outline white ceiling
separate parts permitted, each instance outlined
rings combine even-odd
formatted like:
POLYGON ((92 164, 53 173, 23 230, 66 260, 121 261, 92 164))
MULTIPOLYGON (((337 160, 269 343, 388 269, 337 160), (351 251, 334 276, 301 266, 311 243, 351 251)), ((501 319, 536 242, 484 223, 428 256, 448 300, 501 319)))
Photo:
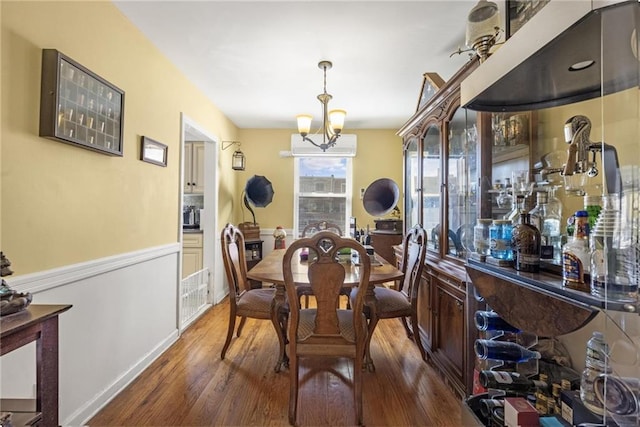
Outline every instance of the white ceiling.
POLYGON ((398 129, 415 111, 424 72, 436 72, 446 81, 469 59, 468 54, 450 56, 460 45, 464 46, 466 15, 476 2, 471 0, 358 1, 158 1, 114 1, 115 5, 229 118, 240 128, 296 128, 295 115, 308 112, 314 116, 313 127, 319 126, 322 104, 315 98, 323 89, 322 70, 316 66, 320 60, 331 60, 334 66, 327 74, 327 91, 334 96, 329 106, 347 110, 345 133, 352 129, 398 129))

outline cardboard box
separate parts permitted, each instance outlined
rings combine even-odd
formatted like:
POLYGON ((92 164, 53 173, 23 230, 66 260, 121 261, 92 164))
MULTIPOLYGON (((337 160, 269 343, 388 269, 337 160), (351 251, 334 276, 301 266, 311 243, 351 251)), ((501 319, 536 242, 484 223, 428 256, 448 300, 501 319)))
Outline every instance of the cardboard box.
POLYGON ((508 397, 504 399, 505 426, 510 427, 539 426, 539 415, 535 408, 525 399, 521 397, 508 397))
POLYGON ((561 393, 561 412, 563 420, 572 425, 576 425, 584 423, 602 424, 604 418, 592 412, 587 408, 584 405, 581 400, 579 391, 575 390, 570 391, 562 390, 561 393))

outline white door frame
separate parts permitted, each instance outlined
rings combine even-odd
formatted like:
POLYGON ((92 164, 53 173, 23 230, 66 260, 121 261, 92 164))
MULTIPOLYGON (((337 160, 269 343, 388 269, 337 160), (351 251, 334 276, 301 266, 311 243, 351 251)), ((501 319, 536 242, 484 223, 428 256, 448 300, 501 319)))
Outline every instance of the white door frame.
POLYGON ((182 217, 184 186, 184 173, 185 169, 184 160, 185 143, 189 141, 205 142, 204 177, 204 211, 200 221, 203 232, 203 268, 209 268, 209 291, 208 302, 214 304, 224 297, 220 289, 216 289, 215 283, 222 283, 222 269, 217 267, 222 265, 222 254, 217 234, 218 226, 218 203, 219 173, 218 168, 219 138, 212 134, 186 115, 185 113, 181 113, 181 167, 179 215, 180 219, 179 239, 181 248, 179 274, 182 278, 182 217))

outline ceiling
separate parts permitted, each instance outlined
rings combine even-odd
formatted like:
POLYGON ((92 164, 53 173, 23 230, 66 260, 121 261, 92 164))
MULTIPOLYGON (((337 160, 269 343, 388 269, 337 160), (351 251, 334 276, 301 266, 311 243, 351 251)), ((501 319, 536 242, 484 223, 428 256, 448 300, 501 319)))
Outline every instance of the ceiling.
POLYGON ((415 111, 424 72, 437 72, 446 82, 469 58, 467 53, 450 56, 460 46, 464 46, 466 15, 476 2, 468 0, 358 1, 148 1, 113 1, 124 15, 218 107, 239 128, 296 128, 295 115, 305 113, 314 115, 313 128, 319 126, 322 106, 316 97, 323 89, 323 75, 317 64, 321 60, 333 61, 333 68, 327 72, 327 92, 334 96, 328 107, 348 110, 344 133, 352 129, 399 129, 415 111))

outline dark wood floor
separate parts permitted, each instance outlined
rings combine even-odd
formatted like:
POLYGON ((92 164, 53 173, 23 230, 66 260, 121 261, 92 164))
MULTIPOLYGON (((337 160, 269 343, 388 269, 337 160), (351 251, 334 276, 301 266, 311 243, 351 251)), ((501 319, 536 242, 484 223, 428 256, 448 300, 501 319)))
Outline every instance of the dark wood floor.
MULTIPOLYGON (((92 426, 287 426, 289 375, 286 369, 278 373, 273 372, 279 346, 271 322, 248 320, 242 336, 233 340, 225 360, 219 358, 226 333, 229 305, 226 301, 211 309, 189 328, 172 347, 163 354, 129 386, 87 423, 92 426)), ((392 319, 379 322, 371 346, 377 372, 363 374, 364 421, 367 426, 461 426, 460 403, 429 364, 422 361, 414 343, 408 339, 399 321, 392 319)), ((354 411, 350 383, 353 367, 347 359, 330 362, 303 362, 301 395, 298 411, 298 424, 308 426, 333 426, 354 424, 354 411)))

